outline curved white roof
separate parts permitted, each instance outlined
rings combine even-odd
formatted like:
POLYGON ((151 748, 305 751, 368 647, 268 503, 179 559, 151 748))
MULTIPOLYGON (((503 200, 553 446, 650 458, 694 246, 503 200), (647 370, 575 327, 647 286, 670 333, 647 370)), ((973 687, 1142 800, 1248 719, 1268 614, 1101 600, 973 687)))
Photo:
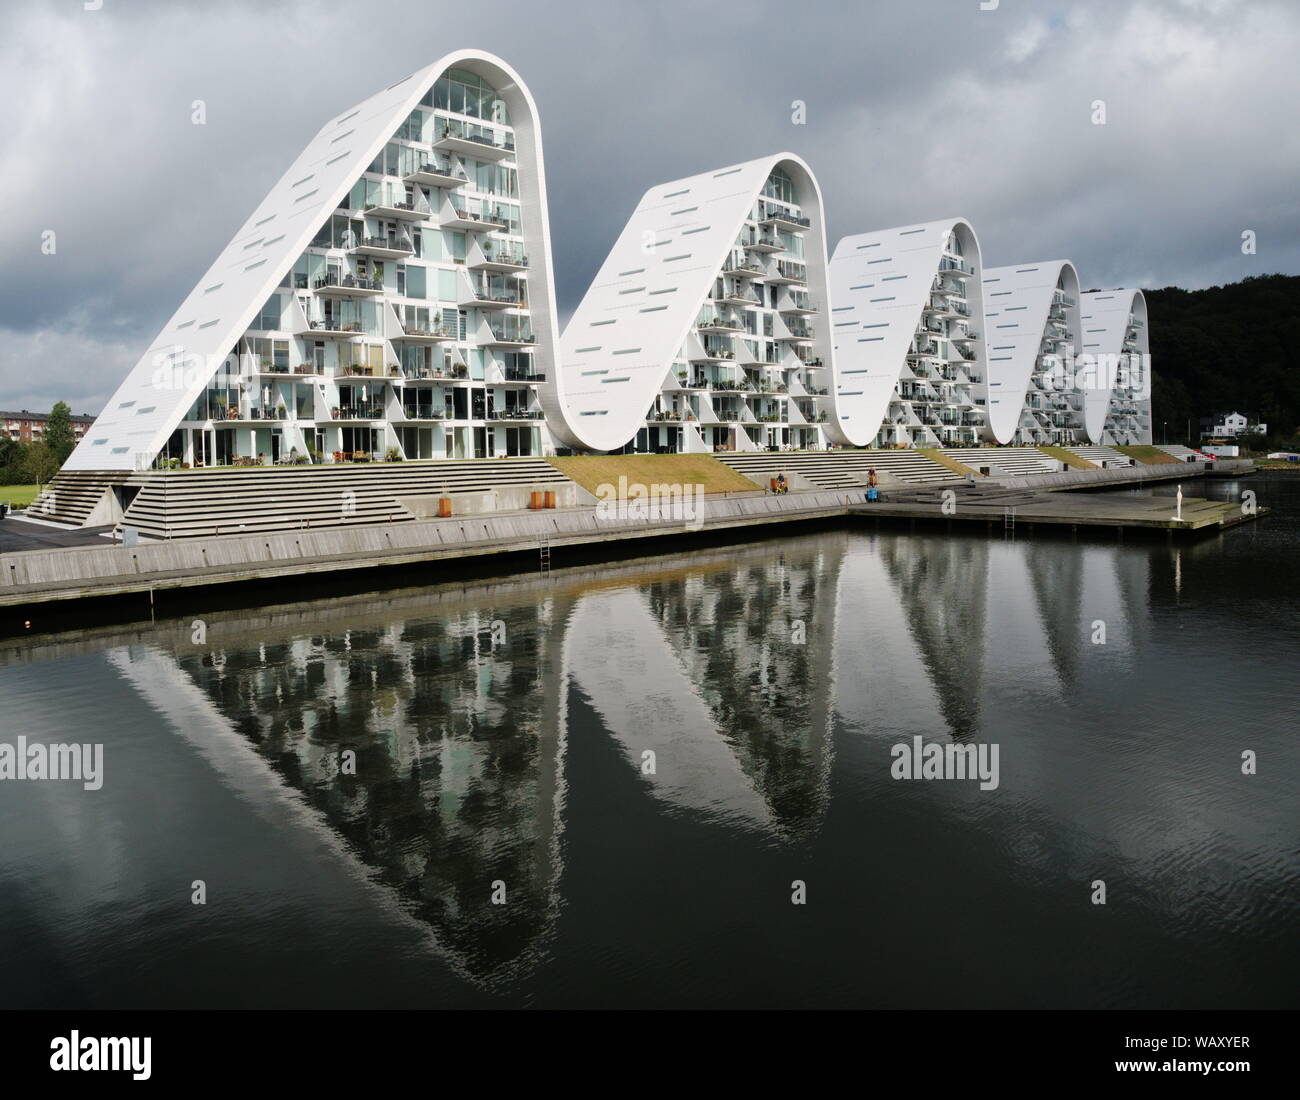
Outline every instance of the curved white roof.
MULTIPOLYGON (((872 442, 884 420, 907 353, 927 303, 948 235, 956 231, 962 243, 965 260, 974 267, 974 276, 967 276, 967 298, 972 318, 983 318, 979 241, 966 219, 954 218, 846 237, 837 245, 829 266, 832 331, 837 378, 835 408, 841 432, 850 445, 862 446, 872 442)), ((985 368, 985 341, 983 331, 974 343, 977 368, 985 368)), ((976 391, 984 392, 985 382, 976 391)))
MULTIPOLYGON (((569 445, 599 451, 616 450, 634 438, 691 328, 769 175, 779 167, 790 176, 798 194, 800 210, 812 223, 804 235, 808 290, 813 299, 825 301, 826 243, 820 190, 808 165, 794 154, 784 153, 658 185, 645 193, 568 324, 560 340, 561 365, 553 386, 544 387, 543 398, 553 431, 569 445)), ((816 348, 834 372, 829 340, 820 331, 816 348)))
POLYGON ((986 269, 984 273, 984 332, 987 355, 988 423, 996 442, 1006 444, 1015 436, 1040 350, 1049 311, 1059 281, 1076 305, 1067 308, 1070 330, 1074 336, 1072 354, 1078 354, 1081 329, 1080 287, 1076 269, 1068 259, 986 269))
POLYGON ((537 369, 552 375, 556 334, 553 281, 540 132, 535 102, 517 73, 495 55, 476 50, 455 51, 328 121, 236 234, 130 372, 63 467, 68 470, 134 470, 138 453, 150 464, 214 373, 324 222, 439 76, 452 66, 475 72, 491 84, 505 103, 515 134, 522 214, 528 250, 535 260, 528 273, 537 369))
MULTIPOLYGON (((1140 290, 1119 289, 1107 291, 1096 291, 1083 294, 1080 299, 1082 328, 1080 355, 1117 356, 1122 353, 1128 319, 1131 313, 1145 322, 1147 314, 1145 298, 1140 290)), ((1097 383, 1084 390, 1085 428, 1090 442, 1095 444, 1103 441, 1105 422, 1114 392, 1115 379, 1103 370, 1094 374, 1097 383)), ((1138 349, 1145 358, 1149 353, 1149 336, 1144 322, 1138 333, 1138 349)))

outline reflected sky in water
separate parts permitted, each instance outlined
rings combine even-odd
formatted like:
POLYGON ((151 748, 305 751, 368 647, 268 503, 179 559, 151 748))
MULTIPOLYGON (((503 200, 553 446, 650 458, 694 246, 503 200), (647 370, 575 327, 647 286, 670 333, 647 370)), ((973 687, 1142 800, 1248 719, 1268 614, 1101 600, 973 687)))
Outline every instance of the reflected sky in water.
MULTIPOLYGON (((207 641, 195 645, 189 620, 13 642, 0 651, 4 739, 104 740, 107 780, 97 793, 71 783, 0 782, 0 1005, 64 1006, 860 1005, 889 1007, 1282 1005, 1295 1002, 1296 804, 1300 581, 1295 578, 1300 479, 1282 475, 1250 484, 1277 511, 1264 523, 1193 544, 834 531, 488 583, 389 592, 207 615, 207 641), (913 738, 1000 745, 1001 785, 891 780, 890 747, 913 738), (1240 775, 1241 750, 1259 753, 1259 775, 1240 775), (792 880, 807 882, 808 905, 790 905, 792 880), (1088 902, 1096 878, 1107 881, 1108 905, 1088 902), (193 880, 207 883, 207 906, 189 904, 193 880)), ((1225 481, 1192 489, 1226 498, 1244 486, 1225 481)))

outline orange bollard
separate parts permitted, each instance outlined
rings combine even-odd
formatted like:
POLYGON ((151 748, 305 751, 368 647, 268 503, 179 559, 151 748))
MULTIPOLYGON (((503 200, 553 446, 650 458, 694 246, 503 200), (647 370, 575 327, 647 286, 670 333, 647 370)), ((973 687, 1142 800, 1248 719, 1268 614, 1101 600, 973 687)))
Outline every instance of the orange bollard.
POLYGON ((535 510, 543 508, 543 496, 541 491, 531 491, 530 498, 529 508, 535 510))
POLYGON ((452 502, 450 497, 440 497, 438 505, 438 518, 446 518, 452 516, 452 502))
POLYGON ((545 491, 545 508, 550 509, 555 509, 557 506, 557 495, 556 491, 545 491))

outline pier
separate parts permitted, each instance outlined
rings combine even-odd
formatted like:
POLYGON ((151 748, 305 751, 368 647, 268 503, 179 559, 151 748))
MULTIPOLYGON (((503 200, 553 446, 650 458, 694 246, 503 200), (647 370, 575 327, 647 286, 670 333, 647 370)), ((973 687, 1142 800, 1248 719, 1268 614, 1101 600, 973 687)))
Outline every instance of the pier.
POLYGON ((977 485, 888 493, 881 502, 852 504, 848 511, 864 518, 974 524, 1001 529, 1032 527, 1067 528, 1108 528, 1123 532, 1175 535, 1225 529, 1250 520, 1267 509, 1184 496, 1179 516, 1173 498, 1125 497, 977 485))

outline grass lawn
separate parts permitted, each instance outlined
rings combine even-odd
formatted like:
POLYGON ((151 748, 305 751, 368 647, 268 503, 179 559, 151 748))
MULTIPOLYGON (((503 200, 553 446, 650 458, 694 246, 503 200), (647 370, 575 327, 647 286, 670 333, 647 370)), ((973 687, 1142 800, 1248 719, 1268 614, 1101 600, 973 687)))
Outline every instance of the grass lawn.
POLYGON ((1099 469, 1100 467, 1093 463, 1073 454, 1063 447, 1043 445, 1036 448, 1044 453, 1065 463, 1072 468, 1079 469, 1099 469))
POLYGON ((976 470, 946 455, 942 450, 935 448, 915 448, 916 452, 945 467, 965 477, 968 473, 974 473, 978 476, 983 476, 976 470))
POLYGON ((760 488, 757 484, 708 455, 694 454, 671 454, 667 455, 598 455, 554 458, 547 461, 593 495, 603 483, 617 487, 620 476, 626 477, 629 484, 662 484, 703 485, 705 494, 745 491, 751 492, 760 488))
POLYGON ((40 487, 33 485, 0 485, 0 502, 8 503, 12 508, 25 508, 36 496, 40 487))
POLYGON ((1147 465, 1176 463, 1180 460, 1153 446, 1143 445, 1135 446, 1115 446, 1114 449, 1139 462, 1147 465))

